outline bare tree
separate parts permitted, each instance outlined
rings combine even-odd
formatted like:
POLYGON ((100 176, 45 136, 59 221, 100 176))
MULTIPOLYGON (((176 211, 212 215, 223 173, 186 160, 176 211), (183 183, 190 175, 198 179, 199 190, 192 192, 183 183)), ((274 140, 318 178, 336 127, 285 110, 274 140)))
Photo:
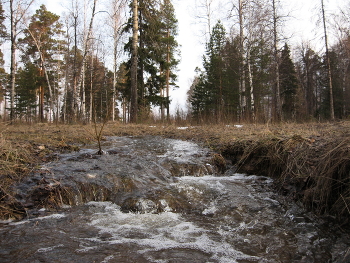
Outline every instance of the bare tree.
POLYGON ((239 69, 240 71, 239 93, 240 99, 240 107, 241 111, 240 115, 241 119, 245 114, 246 102, 246 97, 245 92, 246 94, 245 75, 245 50, 244 45, 245 41, 244 24, 244 16, 243 12, 244 8, 244 0, 239 0, 238 5, 239 28, 239 35, 240 37, 239 46, 241 57, 242 57, 239 69))
POLYGON ((116 117, 115 110, 116 106, 115 103, 117 98, 116 97, 117 80, 118 62, 118 58, 119 54, 118 49, 120 43, 121 33, 123 23, 122 12, 124 9, 126 2, 125 0, 120 0, 118 1, 113 1, 112 4, 113 13, 111 17, 112 18, 113 38, 113 81, 112 102, 112 106, 111 104, 112 110, 111 115, 112 121, 114 121, 116 117))
POLYGON ((341 66, 343 73, 342 81, 343 87, 343 116, 345 116, 347 111, 349 107, 347 102, 349 98, 348 94, 349 94, 348 88, 349 86, 349 77, 348 73, 350 68, 350 1, 347 5, 340 9, 340 13, 336 14, 333 14, 333 29, 334 29, 338 39, 338 44, 341 51, 346 56, 342 56, 341 62, 342 66, 341 66))
MULTIPOLYGON (((84 90, 84 85, 83 87, 84 81, 85 65, 89 49, 89 45, 92 38, 92 32, 94 19, 96 12, 96 6, 97 0, 94 0, 93 3, 91 15, 87 33, 84 36, 83 50, 82 63, 78 79, 77 85, 75 89, 76 93, 74 95, 74 99, 77 101, 75 102, 79 101, 80 92, 80 89, 84 90)), ((83 108, 82 106, 80 107, 81 115, 84 121, 85 116, 85 93, 83 90, 82 95, 82 99, 80 99, 81 103, 82 103, 84 104, 83 108)))
POLYGON ((233 6, 237 13, 239 28, 239 51, 241 58, 239 70, 240 79, 239 84, 239 88, 240 118, 246 120, 250 119, 255 121, 256 115, 255 98, 254 76, 252 64, 253 59, 251 54, 253 48, 259 45, 263 42, 269 42, 270 35, 269 16, 267 1, 245 0, 239 0, 233 6))
MULTIPOLYGON (((39 37, 35 35, 35 33, 29 28, 27 28, 27 29, 31 36, 38 51, 41 63, 41 74, 42 72, 45 74, 45 78, 48 86, 49 92, 49 103, 50 107, 53 112, 54 116, 55 114, 55 110, 53 100, 53 94, 52 89, 51 82, 49 78, 45 59, 42 50, 42 46, 43 44, 39 37)), ((42 110, 43 110, 43 107, 42 107, 40 115, 41 115, 41 120, 42 122, 44 118, 42 110)), ((45 93, 41 92, 41 96, 45 95, 43 94, 45 93)), ((41 104, 43 104, 43 100, 42 99, 41 104)), ((55 119, 56 119, 55 115, 54 118, 55 119)))
POLYGON ((273 34, 274 66, 275 82, 274 84, 275 90, 274 94, 275 98, 275 116, 277 121, 281 121, 282 119, 282 108, 281 97, 280 86, 279 65, 279 53, 278 44, 279 40, 278 33, 278 28, 277 30, 279 17, 277 11, 276 0, 272 0, 273 23, 273 24, 273 34))
POLYGON ((20 27, 21 22, 23 21, 30 7, 35 0, 9 0, 10 8, 10 23, 11 31, 10 35, 11 49, 11 54, 10 77, 10 83, 11 87, 10 100, 10 118, 12 122, 15 118, 15 93, 16 71, 16 59, 17 43, 17 39, 22 30, 20 27))
POLYGON ((325 11, 324 2, 325 1, 321 0, 321 6, 322 18, 324 34, 325 47, 326 51, 326 55, 327 69, 329 84, 330 107, 330 116, 332 121, 334 121, 335 120, 334 107, 333 88, 332 79, 331 67, 329 53, 328 41, 328 37, 326 24, 325 11))
POLYGON ((79 97, 75 97, 78 93, 76 89, 77 89, 78 73, 78 37, 79 34, 78 29, 80 22, 79 20, 80 16, 80 10, 81 8, 78 3, 78 0, 71 0, 70 4, 71 6, 67 8, 70 11, 66 17, 66 26, 67 48, 66 57, 65 88, 65 95, 64 112, 63 116, 65 121, 71 121, 75 122, 77 119, 78 111, 78 107, 79 97), (71 33, 71 28, 73 28, 73 32, 71 33), (72 43, 72 51, 70 46, 72 43), (72 58, 70 57, 72 52, 72 58))

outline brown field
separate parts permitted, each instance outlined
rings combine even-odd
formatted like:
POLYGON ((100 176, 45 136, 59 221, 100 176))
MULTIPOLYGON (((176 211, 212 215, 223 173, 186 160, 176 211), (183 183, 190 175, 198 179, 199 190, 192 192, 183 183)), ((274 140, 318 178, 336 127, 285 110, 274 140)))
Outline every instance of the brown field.
MULTIPOLYGON (((123 136, 129 135, 133 136, 154 135, 195 141, 211 149, 221 155, 230 163, 236 166, 238 172, 269 176, 274 178, 276 182, 276 189, 285 195, 301 203, 307 208, 321 215, 327 214, 339 220, 344 224, 349 224, 350 212, 350 122, 337 122, 335 123, 318 123, 296 124, 287 123, 276 125, 257 125, 249 124, 238 127, 231 125, 222 125, 179 127, 172 125, 140 125, 112 123, 107 123, 102 130, 102 136, 123 136)), ((11 189, 12 185, 29 175, 43 162, 49 161, 56 152, 79 150, 80 147, 98 143, 98 133, 103 126, 85 125, 65 125, 43 124, 28 125, 18 124, 10 125, 0 123, 0 218, 4 219, 16 217, 16 210, 20 204, 16 202, 15 195, 11 189)))

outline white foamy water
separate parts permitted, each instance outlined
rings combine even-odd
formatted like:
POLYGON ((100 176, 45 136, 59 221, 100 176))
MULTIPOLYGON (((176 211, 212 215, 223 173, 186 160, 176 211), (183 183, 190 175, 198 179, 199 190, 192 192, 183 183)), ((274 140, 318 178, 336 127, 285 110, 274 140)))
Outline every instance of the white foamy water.
MULTIPOLYGON (((192 222, 187 221, 182 215, 170 212, 166 212, 158 214, 150 214, 122 213, 119 207, 108 202, 89 202, 92 211, 96 209, 101 211, 95 212, 93 216, 90 224, 100 230, 100 234, 107 233, 113 236, 107 241, 99 240, 95 238, 95 242, 114 244, 121 244, 132 243, 137 245, 141 248, 136 252, 142 254, 147 253, 148 257, 151 262, 156 262, 152 257, 152 252, 179 249, 188 249, 200 251, 206 254, 209 254, 211 259, 218 260, 218 262, 236 262, 237 259, 258 259, 257 257, 253 257, 236 250, 233 246, 220 239, 214 240, 211 236, 210 230, 201 227, 192 222)), ((90 249, 95 249, 95 246, 90 249)))

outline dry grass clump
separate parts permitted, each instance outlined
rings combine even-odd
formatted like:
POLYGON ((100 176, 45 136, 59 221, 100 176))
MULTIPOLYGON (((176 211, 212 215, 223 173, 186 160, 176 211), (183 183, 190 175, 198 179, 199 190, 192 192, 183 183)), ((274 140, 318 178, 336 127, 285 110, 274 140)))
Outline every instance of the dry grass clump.
POLYGON ((35 160, 32 155, 30 149, 30 145, 26 144, 13 144, 5 140, 1 135, 0 140, 0 183, 0 218, 20 218, 23 216, 24 210, 20 203, 17 201, 11 188, 12 185, 22 180, 26 176, 30 173, 33 164, 35 160))
POLYGON ((328 146, 328 151, 324 153, 320 156, 316 170, 318 172, 314 176, 315 183, 307 192, 305 195, 305 201, 309 201, 310 204, 314 206, 319 213, 330 212, 335 215, 350 215, 350 141, 348 138, 347 140, 337 141, 328 146))
POLYGON ((240 140, 222 147, 222 154, 237 164, 238 171, 253 174, 269 176, 276 179, 278 189, 295 200, 300 201, 308 208, 319 214, 331 214, 345 223, 349 223, 350 213, 350 140, 347 136, 331 137, 326 138, 319 136, 307 138, 301 135, 285 136, 259 138, 255 140, 240 140))

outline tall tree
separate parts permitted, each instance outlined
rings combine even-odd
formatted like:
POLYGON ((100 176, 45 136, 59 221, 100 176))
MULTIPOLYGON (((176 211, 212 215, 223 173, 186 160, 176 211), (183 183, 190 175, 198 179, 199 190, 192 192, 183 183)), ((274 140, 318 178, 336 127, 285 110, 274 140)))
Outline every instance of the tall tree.
POLYGON ((255 86, 257 77, 254 71, 260 58, 256 57, 261 54, 260 49, 266 52, 272 48, 268 46, 271 44, 272 35, 270 32, 272 29, 270 20, 271 16, 270 0, 236 0, 232 3, 236 12, 239 35, 240 60, 238 59, 240 76, 239 88, 240 92, 240 119, 248 121, 256 121, 256 114, 259 110, 257 107, 260 98, 256 97, 261 92, 257 89, 262 85, 255 86))
POLYGON ((27 60, 23 68, 19 68, 17 73, 16 84, 16 95, 15 99, 16 107, 16 114, 21 120, 25 120, 27 122, 31 122, 36 120, 37 108, 38 104, 37 103, 37 92, 38 86, 42 86, 44 84, 43 81, 44 79, 38 75, 38 69, 37 65, 27 60))
POLYGON ((272 0, 273 26, 273 40, 274 72, 274 89, 275 89, 273 93, 275 99, 274 100, 275 107, 274 111, 275 115, 275 119, 278 121, 281 121, 283 117, 282 114, 281 91, 280 88, 279 64, 279 49, 278 47, 279 43, 278 28, 279 18, 277 10, 276 0, 272 0))
POLYGON ((224 103, 224 97, 223 91, 225 83, 224 82, 225 80, 224 71, 225 73, 224 64, 223 52, 226 41, 226 32, 224 27, 220 21, 213 27, 211 36, 209 42, 207 46, 206 56, 204 59, 204 67, 206 71, 208 85, 211 85, 212 106, 215 116, 220 123, 223 117, 224 103))
POLYGON ((150 114, 151 106, 158 106, 165 111, 169 106, 169 90, 171 86, 175 86, 174 81, 176 77, 174 70, 178 62, 175 58, 177 43, 175 39, 176 31, 176 21, 173 8, 170 1, 139 0, 137 3, 137 19, 134 14, 127 24, 124 30, 126 32, 132 31, 133 36, 125 46, 125 50, 129 52, 130 56, 130 60, 127 64, 130 70, 131 100, 130 121, 135 122, 138 117, 147 118, 150 114), (135 24, 136 20, 137 26, 135 24))
POLYGON ((161 19, 162 25, 161 36, 160 40, 164 48, 163 55, 163 61, 160 61, 160 72, 164 72, 165 78, 164 77, 165 85, 165 89, 163 86, 162 90, 166 92, 162 97, 161 109, 165 105, 167 112, 167 118, 169 121, 170 113, 170 107, 169 109, 170 101, 170 86, 176 87, 175 81, 177 76, 173 73, 179 63, 175 56, 178 44, 175 38, 177 34, 177 20, 175 16, 174 8, 170 0, 163 0, 160 9, 161 19))
MULTIPOLYGON (((4 68, 4 64, 3 53, 1 49, 0 50, 0 105, 2 105, 3 100, 4 102, 6 83, 7 75, 4 68)), ((0 44, 4 42, 6 37, 7 37, 7 33, 6 28, 4 24, 5 17, 2 2, 0 2, 0 44)), ((4 111, 4 116, 5 114, 5 108, 4 111)), ((5 105, 7 103, 4 103, 4 107, 5 105)), ((1 113, 1 109, 0 107, 0 111, 1 113)))
POLYGON ((10 83, 11 87, 10 98, 10 117, 11 121, 15 119, 15 94, 16 72, 16 62, 17 40, 18 36, 21 30, 20 26, 24 19, 26 15, 28 10, 34 1, 35 0, 9 0, 10 10, 10 28, 11 26, 10 32, 11 52, 10 75, 10 83))
POLYGON ((131 63, 131 67, 130 71, 131 77, 130 76, 131 84, 131 102, 130 121, 134 123, 136 123, 138 118, 138 91, 137 84, 138 80, 137 76, 138 60, 138 33, 139 29, 138 14, 138 0, 133 0, 132 5, 132 40, 131 63))
POLYGON ((298 79, 297 81, 295 66, 290 56, 290 52, 289 47, 286 42, 281 53, 281 62, 279 66, 280 86, 281 90, 282 102, 282 109, 285 120, 295 120, 296 112, 296 98, 298 86, 298 79))
POLYGON ((212 28, 212 24, 214 13, 216 6, 214 6, 214 0, 197 0, 199 1, 195 1, 195 9, 194 11, 196 20, 200 23, 204 25, 203 35, 205 40, 205 43, 208 43, 211 34, 212 28))
MULTIPOLYGON (((59 39, 59 37, 62 32, 62 26, 59 22, 59 16, 48 11, 45 5, 41 5, 34 15, 31 17, 31 21, 27 29, 24 30, 24 38, 20 39, 20 42, 24 45, 23 50, 23 56, 24 61, 30 61, 37 64, 39 68, 39 74, 46 79, 46 84, 49 92, 46 96, 46 99, 54 116, 54 120, 56 118, 55 114, 53 90, 49 74, 53 68, 53 64, 57 63, 56 58, 59 50, 62 43, 59 39)), ((40 107, 39 115, 41 121, 44 121, 44 100, 45 94, 44 87, 42 84, 39 89, 40 107)))
POLYGON ((331 66, 330 59, 328 43, 328 38, 325 13, 324 1, 322 0, 321 1, 321 6, 322 18, 324 34, 324 38, 325 44, 326 54, 327 70, 329 82, 329 93, 330 101, 329 99, 330 107, 330 117, 332 121, 335 121, 334 106, 333 90, 332 77, 331 66))
POLYGON ((308 115, 303 118, 313 118, 317 117, 319 105, 318 94, 320 93, 319 82, 319 77, 317 77, 321 75, 321 59, 319 55, 308 45, 301 47, 300 51, 300 56, 298 64, 299 72, 299 77, 300 83, 304 93, 306 115, 308 115))
POLYGON ((203 61, 204 71, 199 74, 191 87, 188 100, 190 101, 193 116, 199 120, 219 122, 234 116, 238 108, 238 102, 239 64, 239 42, 238 44, 239 37, 232 39, 231 43, 227 38, 225 29, 220 20, 213 28, 203 61))
POLYGON ((245 24, 244 17, 244 11, 245 1, 243 0, 238 0, 238 6, 239 28, 239 47, 241 56, 240 63, 239 71, 241 76, 239 84, 240 102, 241 118, 244 118, 246 107, 247 102, 246 101, 246 86, 245 61, 246 63, 245 54, 245 41, 244 22, 245 24))
POLYGON ((91 15, 88 28, 86 34, 84 33, 83 47, 82 54, 82 61, 80 69, 78 75, 78 80, 73 83, 77 86, 75 86, 74 91, 75 91, 74 98, 74 105, 75 109, 74 111, 75 115, 75 119, 77 116, 79 112, 81 117, 84 122, 85 120, 85 102, 86 104, 85 97, 84 85, 85 71, 85 65, 87 57, 89 50, 89 46, 91 42, 92 38, 92 36, 93 24, 96 13, 96 6, 97 0, 93 0, 91 15), (80 99, 80 95, 81 93, 81 97, 80 99), (80 106, 79 104, 80 101, 80 106))
POLYGON ((124 9, 126 2, 127 1, 112 1, 112 7, 113 13, 111 17, 112 18, 113 40, 113 82, 112 105, 112 120, 113 122, 116 118, 116 104, 117 90, 118 66, 119 50, 121 39, 121 34, 123 23, 122 12, 124 9))

